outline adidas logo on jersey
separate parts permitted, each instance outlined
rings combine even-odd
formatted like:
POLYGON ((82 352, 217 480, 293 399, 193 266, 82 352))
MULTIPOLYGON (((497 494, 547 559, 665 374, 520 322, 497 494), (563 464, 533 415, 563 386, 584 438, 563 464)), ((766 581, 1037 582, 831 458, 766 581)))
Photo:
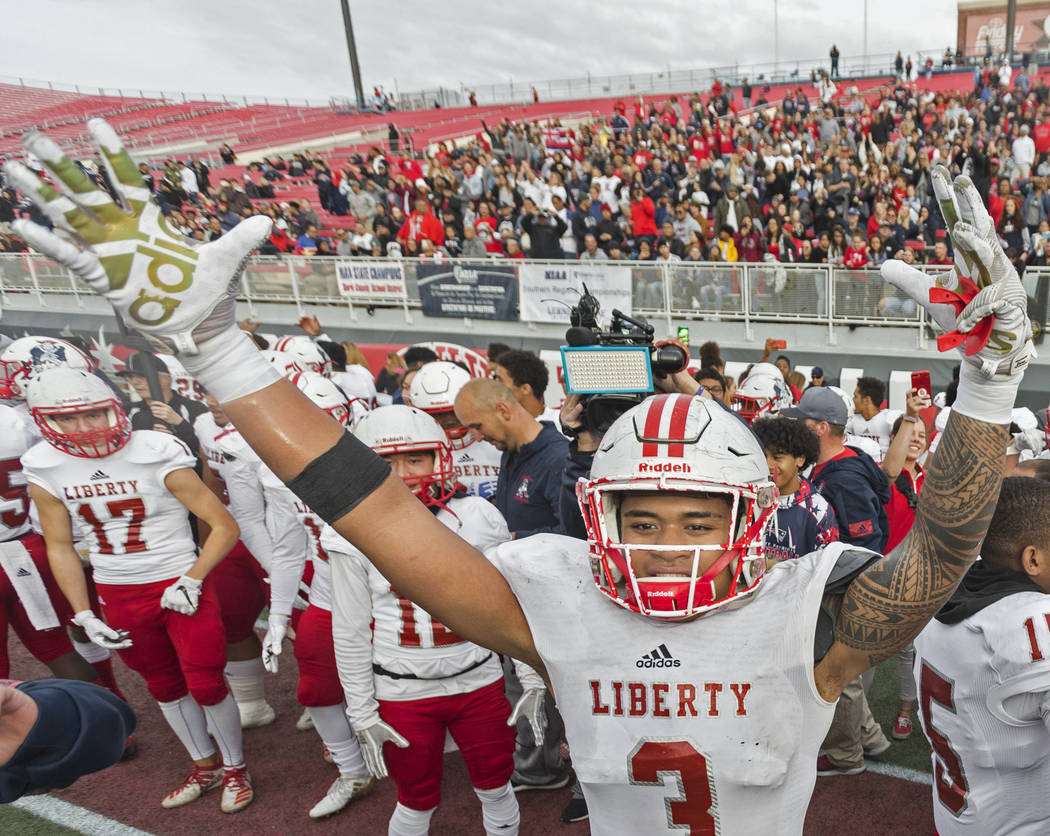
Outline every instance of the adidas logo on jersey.
POLYGON ((33 575, 26 568, 20 567, 16 573, 16 577, 30 577, 33 575))
POLYGON ((636 662, 636 667, 641 668, 660 668, 681 667, 681 661, 674 658, 664 643, 659 646, 648 654, 644 654, 636 662))
POLYGON ((90 480, 93 481, 104 479, 109 479, 110 477, 101 470, 97 470, 90 476, 90 480))

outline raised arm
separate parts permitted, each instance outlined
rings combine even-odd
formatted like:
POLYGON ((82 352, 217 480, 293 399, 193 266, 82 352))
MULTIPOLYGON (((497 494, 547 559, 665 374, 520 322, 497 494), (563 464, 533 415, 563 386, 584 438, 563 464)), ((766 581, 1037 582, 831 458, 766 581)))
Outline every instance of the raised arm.
POLYGON ((23 142, 48 170, 59 192, 18 161, 4 164, 10 181, 76 243, 28 221, 16 222, 19 235, 37 250, 67 266, 80 279, 111 302, 129 326, 177 352, 191 374, 222 403, 234 425, 267 465, 325 520, 365 554, 399 590, 465 638, 520 659, 541 670, 525 617, 505 578, 482 555, 442 525, 375 456, 273 369, 235 323, 235 302, 230 294, 250 253, 269 236, 272 221, 262 216, 251 217, 215 241, 190 247, 166 223, 114 130, 101 119, 88 121, 115 190, 115 199, 97 188, 54 142, 32 131, 23 142))
POLYGON ((826 699, 835 699, 849 680, 888 657, 914 637, 946 601, 977 556, 996 505, 1003 472, 1011 412, 1016 394, 1032 353, 1026 293, 999 243, 987 211, 969 180, 960 176, 952 185, 943 169, 934 172, 934 186, 957 251, 957 266, 944 285, 897 260, 885 263, 882 276, 925 307, 947 336, 970 341, 971 353, 964 355, 957 398, 942 439, 927 472, 911 531, 894 551, 873 563, 850 584, 840 601, 827 602, 836 613, 835 643, 815 670, 816 685, 826 699), (966 276, 980 289, 957 316, 956 308, 930 300, 943 298, 942 289, 967 293, 966 276), (978 325, 991 326, 986 343, 977 338, 978 325))

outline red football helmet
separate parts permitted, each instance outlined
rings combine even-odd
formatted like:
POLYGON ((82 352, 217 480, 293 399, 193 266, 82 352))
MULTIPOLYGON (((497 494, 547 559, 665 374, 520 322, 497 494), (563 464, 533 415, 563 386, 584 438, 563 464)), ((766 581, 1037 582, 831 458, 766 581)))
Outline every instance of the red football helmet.
POLYGON ((11 342, 0 354, 0 400, 24 400, 27 381, 30 377, 46 368, 66 367, 91 371, 97 366, 92 358, 72 344, 61 339, 38 336, 27 336, 11 342))
POLYGON ((442 504, 454 495, 458 488, 450 444, 444 432, 434 419, 419 409, 402 404, 383 406, 369 412, 353 428, 354 435, 381 456, 420 451, 432 451, 434 459, 432 472, 423 475, 403 478, 405 483, 426 505, 442 504))
POLYGON ((102 380, 91 373, 78 369, 55 367, 35 373, 26 397, 28 407, 45 440, 58 450, 77 457, 100 458, 111 455, 125 446, 131 437, 132 427, 117 396, 102 380), (96 429, 74 432, 63 430, 55 416, 101 412, 106 414, 106 424, 96 429))
POLYGON ((671 394, 652 396, 617 419, 606 433, 593 461, 589 479, 579 480, 577 494, 588 534, 595 582, 602 592, 622 607, 663 621, 689 618, 743 600, 756 590, 765 572, 764 541, 766 529, 775 522, 778 492, 770 478, 764 450, 752 432, 718 401, 671 394), (725 542, 712 545, 643 545, 627 543, 621 530, 620 505, 626 493, 657 492, 682 492, 727 498, 730 506, 729 534, 725 542), (677 576, 638 577, 634 569, 632 551, 692 552, 691 572, 677 576), (732 579, 727 594, 719 597, 714 582, 729 567, 732 579), (706 569, 700 568, 704 553, 718 555, 706 569))

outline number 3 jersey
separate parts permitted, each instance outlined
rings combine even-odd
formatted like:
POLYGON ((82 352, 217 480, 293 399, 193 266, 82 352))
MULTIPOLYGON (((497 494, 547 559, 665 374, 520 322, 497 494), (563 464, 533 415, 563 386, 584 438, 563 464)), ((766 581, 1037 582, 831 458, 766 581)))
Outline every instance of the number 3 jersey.
POLYGON ((846 546, 840 543, 772 568, 750 601, 687 622, 665 623, 620 608, 597 589, 592 576, 587 542, 543 533, 501 545, 487 555, 506 577, 524 612, 538 652, 547 669, 572 753, 573 764, 587 800, 592 833, 599 834, 795 834, 800 834, 816 777, 815 762, 835 708, 818 694, 814 679, 814 641, 819 608, 827 578, 846 546))
MULTIPOLYGON (((463 639, 395 591, 385 577, 356 549, 327 525, 322 532, 321 543, 329 555, 333 584, 333 634, 336 658, 352 722, 357 726, 374 722, 373 688, 376 699, 405 701, 468 693, 498 680, 503 672, 497 655, 488 650, 463 639), (368 621, 375 621, 371 636, 368 621)), ((471 496, 454 498, 436 513, 437 519, 472 545, 483 550, 511 538, 504 517, 487 501, 471 496)))
MULTIPOLYGON (((937 830, 941 835, 960 834, 1043 836, 1050 830, 1050 686, 1050 596, 1040 591, 1025 591, 1007 595, 955 624, 932 620, 915 639, 914 673, 919 689, 920 718, 932 748, 934 813, 937 830)), ((981 560, 969 572, 980 571, 981 560)))
POLYGON ((147 430, 136 430, 123 448, 109 456, 97 458, 74 457, 58 450, 46 442, 39 442, 21 458, 27 480, 63 502, 77 532, 85 537, 96 582, 106 584, 143 584, 182 576, 193 564, 197 557, 186 507, 172 495, 163 482, 169 473, 182 468, 193 469, 196 460, 184 443, 169 434, 147 430))

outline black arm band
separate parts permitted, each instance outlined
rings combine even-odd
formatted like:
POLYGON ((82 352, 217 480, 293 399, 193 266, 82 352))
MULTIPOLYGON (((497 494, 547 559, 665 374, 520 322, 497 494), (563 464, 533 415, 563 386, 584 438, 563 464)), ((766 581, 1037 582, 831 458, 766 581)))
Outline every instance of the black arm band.
POLYGON ((337 443, 315 459, 297 476, 285 485, 326 522, 332 523, 352 510, 383 483, 391 472, 390 465, 350 433, 344 433, 337 443))

